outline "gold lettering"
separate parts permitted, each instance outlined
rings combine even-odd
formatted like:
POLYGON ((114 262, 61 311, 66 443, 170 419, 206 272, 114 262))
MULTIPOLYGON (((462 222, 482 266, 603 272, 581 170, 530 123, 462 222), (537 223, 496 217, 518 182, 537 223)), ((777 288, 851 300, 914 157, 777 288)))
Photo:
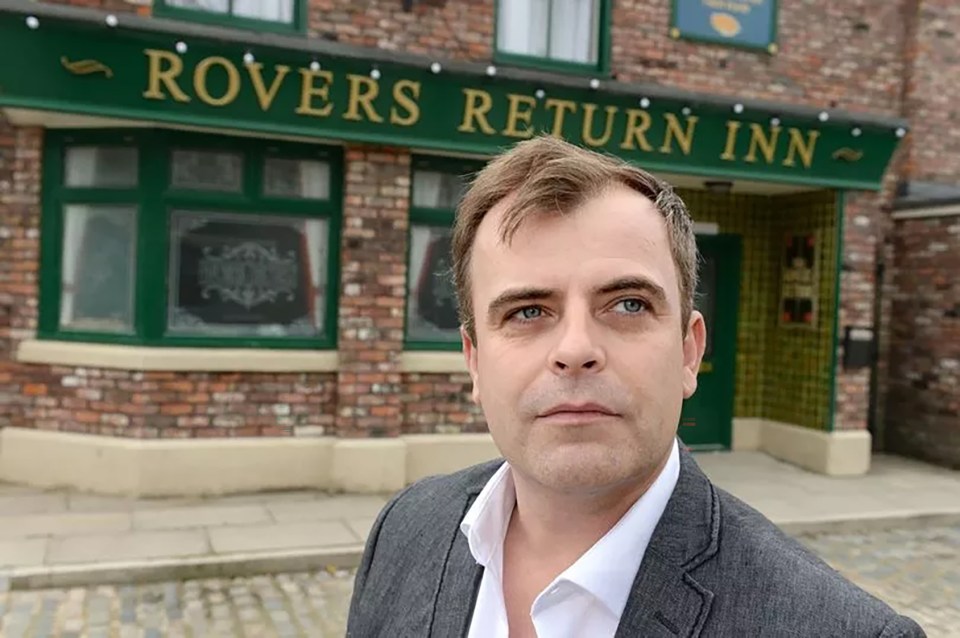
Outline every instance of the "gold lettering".
POLYGON ((724 152, 721 156, 721 159, 727 161, 736 161, 735 151, 737 135, 742 123, 738 121, 727 121, 727 137, 724 152))
POLYGON ((802 163, 805 168, 810 168, 812 163, 816 143, 820 133, 819 131, 808 131, 806 140, 804 140, 801 131, 795 128, 790 128, 789 133, 790 137, 787 156, 783 164, 785 166, 795 166, 795 154, 799 154, 801 158, 802 163))
POLYGON ((149 57, 148 84, 148 89, 143 93, 143 97, 149 99, 163 100, 167 97, 161 90, 161 82, 168 92, 177 102, 190 102, 190 97, 183 92, 176 82, 176 78, 183 71, 183 63, 181 58, 175 54, 167 51, 152 49, 144 49, 145 54, 149 57), (166 60, 168 67, 164 69, 161 64, 166 60))
POLYGON ((652 152, 653 149, 644 135, 651 125, 651 118, 648 112, 644 110, 634 109, 627 109, 628 120, 623 142, 620 146, 621 149, 630 150, 636 148, 635 143, 639 143, 640 147, 643 151, 652 152))
POLYGON ((759 148, 767 164, 773 163, 780 131, 780 127, 773 127, 771 130, 771 138, 767 137, 764 127, 756 123, 750 123, 751 135, 750 143, 748 153, 744 159, 748 162, 753 163, 757 161, 757 149, 759 148))
POLYGON ((240 75, 236 67, 226 58, 218 56, 212 56, 201 61, 197 66, 194 72, 194 89, 199 98, 204 102, 212 106, 224 106, 234 102, 240 90, 240 75), (207 75, 213 65, 221 66, 227 72, 227 89, 221 97, 215 99, 209 92, 207 86, 207 75))
POLYGON ((263 65, 258 62, 246 64, 258 101, 262 110, 267 111, 272 104, 286 75, 290 72, 290 67, 285 65, 275 65, 276 73, 269 89, 266 89, 262 74, 263 65))
POLYGON ((479 124, 483 133, 487 135, 492 135, 497 132, 489 123, 486 116, 492 107, 492 98, 488 92, 476 89, 464 88, 463 91, 465 97, 463 121, 457 130, 461 132, 476 132, 474 121, 479 124))
POLYGON ((593 121, 597 108, 596 104, 587 103, 583 105, 584 107, 584 115, 582 131, 582 138, 585 143, 591 146, 597 147, 605 145, 609 140, 612 135, 614 118, 618 110, 617 106, 609 106, 605 107, 606 118, 603 135, 599 138, 593 137, 593 121))
POLYGON ((358 107, 362 106, 368 121, 380 123, 385 120, 374 109, 372 102, 379 95, 379 85, 376 80, 366 76, 349 74, 347 78, 350 83, 347 111, 343 114, 343 119, 357 121, 364 119, 359 115, 358 107))
POLYGON ((690 154, 696 126, 698 120, 698 116, 686 116, 686 130, 683 130, 677 117, 671 113, 667 113, 665 117, 667 124, 663 145, 659 149, 661 153, 672 154, 672 142, 675 138, 684 155, 690 154))
POLYGON ((333 108, 333 104, 329 102, 329 90, 334 78, 332 72, 324 70, 316 71, 300 67, 301 80, 301 97, 300 104, 295 111, 296 114, 323 117, 329 116, 333 108), (328 103, 318 109, 313 106, 313 100, 316 96, 328 103), (326 82, 321 86, 315 86, 313 81, 317 78, 321 78, 326 82))
POLYGON ((416 100, 419 99, 421 83, 409 80, 400 80, 393 85, 393 100, 406 110, 407 114, 403 116, 399 115, 396 105, 392 106, 390 110, 390 123, 402 126, 411 126, 417 123, 420 117, 420 109, 416 100), (404 89, 408 89, 410 94, 404 93, 404 89))
POLYGON ((532 121, 533 109, 536 105, 536 99, 532 97, 528 96, 513 94, 507 94, 509 104, 506 128, 502 132, 503 135, 520 138, 529 138, 533 136, 532 121), (518 121, 527 125, 521 130, 517 129, 518 121), (524 104, 527 108, 521 111, 519 107, 524 104))
POLYGON ((557 137, 562 137, 565 112, 575 113, 577 109, 577 104, 573 101, 550 98, 545 101, 546 109, 555 109, 553 123, 552 134, 557 137))

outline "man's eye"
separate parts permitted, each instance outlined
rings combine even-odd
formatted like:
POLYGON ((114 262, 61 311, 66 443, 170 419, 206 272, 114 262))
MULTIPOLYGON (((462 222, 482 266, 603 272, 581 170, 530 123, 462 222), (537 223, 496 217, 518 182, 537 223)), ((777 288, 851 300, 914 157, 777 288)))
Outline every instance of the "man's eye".
POLYGON ((524 320, 531 320, 539 318, 542 314, 542 309, 538 306, 528 306, 515 311, 512 316, 524 320))
POLYGON ((617 303, 615 307, 620 309, 627 314, 636 314, 641 312, 646 309, 647 306, 645 302, 639 299, 626 299, 617 303))

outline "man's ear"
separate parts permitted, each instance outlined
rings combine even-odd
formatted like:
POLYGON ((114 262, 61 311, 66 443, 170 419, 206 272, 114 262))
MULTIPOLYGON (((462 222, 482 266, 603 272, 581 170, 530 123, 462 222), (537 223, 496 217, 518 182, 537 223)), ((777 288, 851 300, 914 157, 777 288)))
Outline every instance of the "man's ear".
POLYGON ((693 310, 688 324, 686 336, 683 342, 683 374, 684 398, 688 399, 695 393, 698 384, 697 377, 705 350, 706 342, 706 328, 705 321, 701 313, 693 310))
POLYGON ((472 384, 471 397, 475 404, 480 405, 479 382, 478 365, 477 358, 478 354, 476 345, 469 335, 465 327, 461 326, 460 330, 465 360, 468 370, 472 379, 472 384))

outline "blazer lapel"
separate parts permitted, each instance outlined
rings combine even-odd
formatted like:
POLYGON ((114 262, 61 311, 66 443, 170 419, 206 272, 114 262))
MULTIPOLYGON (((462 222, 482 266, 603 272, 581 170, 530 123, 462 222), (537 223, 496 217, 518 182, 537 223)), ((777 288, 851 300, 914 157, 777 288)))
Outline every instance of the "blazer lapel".
POLYGON ((615 637, 626 638, 639 635, 661 638, 676 636, 695 638, 699 636, 710 610, 714 595, 698 583, 690 574, 692 570, 714 556, 718 549, 720 521, 719 500, 714 488, 681 443, 681 470, 676 487, 654 532, 634 582, 615 637))
POLYGON ((464 506, 447 549, 447 553, 435 599, 429 636, 436 638, 467 637, 471 619, 484 569, 475 560, 470 551, 468 541, 459 528, 459 523, 473 502, 480 490, 471 493, 464 506))

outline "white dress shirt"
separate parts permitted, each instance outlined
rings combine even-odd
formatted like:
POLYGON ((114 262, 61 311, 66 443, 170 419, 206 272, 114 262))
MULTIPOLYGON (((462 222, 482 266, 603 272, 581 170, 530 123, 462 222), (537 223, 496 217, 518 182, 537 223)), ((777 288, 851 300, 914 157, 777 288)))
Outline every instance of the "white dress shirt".
MULTIPOLYGON (((667 464, 653 484, 611 529, 572 565, 556 577, 535 599, 529 612, 539 638, 613 638, 626 605, 631 587, 653 532, 677 483, 680 468, 678 444, 675 437, 667 464)), ((469 631, 468 638, 508 638, 509 631, 502 585, 503 541, 516 501, 515 485, 509 465, 505 462, 490 479, 462 520, 461 530, 467 538, 472 555, 484 570, 469 631)))

